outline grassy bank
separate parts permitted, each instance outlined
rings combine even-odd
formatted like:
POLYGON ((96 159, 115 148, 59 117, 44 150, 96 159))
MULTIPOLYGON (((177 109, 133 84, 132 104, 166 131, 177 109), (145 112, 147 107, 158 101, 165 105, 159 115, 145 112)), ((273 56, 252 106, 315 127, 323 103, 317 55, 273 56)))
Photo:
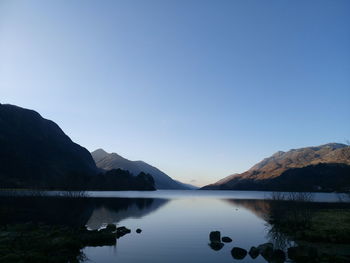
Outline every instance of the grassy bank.
POLYGON ((335 209, 333 210, 316 211, 313 215, 311 219, 310 227, 300 232, 296 232, 298 238, 306 241, 317 242, 324 242, 350 244, 350 209, 335 209))
POLYGON ((43 263, 48 262, 58 263, 69 262, 80 262, 85 256, 81 253, 81 249, 86 246, 95 246, 112 245, 116 244, 116 235, 113 231, 116 229, 112 227, 103 231, 89 231, 84 228, 77 228, 62 226, 52 226, 36 224, 21 224, 17 225, 0 226, 0 263, 10 263, 14 262, 19 263, 35 263, 39 262, 43 263))
POLYGON ((305 207, 299 211, 300 215, 296 218, 295 211, 290 211, 279 217, 275 215, 271 223, 276 230, 283 232, 298 244, 301 253, 297 257, 296 262, 316 262, 343 263, 350 262, 350 209, 319 209, 312 211, 305 211, 305 207), (294 218, 303 219, 297 222, 293 220, 294 218))

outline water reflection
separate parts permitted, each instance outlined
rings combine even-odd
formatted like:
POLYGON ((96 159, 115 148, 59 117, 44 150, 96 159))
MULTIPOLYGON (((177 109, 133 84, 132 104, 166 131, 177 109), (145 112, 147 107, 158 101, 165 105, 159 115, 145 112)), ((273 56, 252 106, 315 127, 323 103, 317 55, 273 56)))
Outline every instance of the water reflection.
MULTIPOLYGON (((322 231, 320 227, 321 222, 320 214, 328 216, 339 213, 343 221, 334 216, 342 226, 350 219, 340 211, 346 211, 350 208, 347 202, 332 203, 310 202, 308 198, 293 199, 273 200, 224 200, 235 208, 240 207, 249 210, 265 221, 266 231, 266 237, 268 243, 271 247, 268 252, 262 253, 260 248, 262 245, 256 247, 252 246, 248 254, 253 250, 257 251, 267 262, 285 262, 287 257, 293 262, 301 263, 308 262, 348 262, 350 258, 348 239, 341 237, 341 233, 333 234, 329 233, 324 235, 317 231, 322 231), (322 235, 323 240, 319 240, 322 235)), ((235 248, 231 255, 236 259, 240 257, 237 253, 245 250, 240 248, 235 248)), ((327 224, 332 224, 329 220, 327 224)))
MULTIPOLYGON (((302 206, 292 206, 285 202, 277 202, 272 200, 234 199, 210 196, 197 198, 193 196, 165 199, 166 194, 162 192, 161 198, 145 198, 107 197, 89 198, 23 197, 0 197, 0 224, 30 222, 42 222, 48 224, 86 225, 91 229, 97 229, 108 223, 114 223, 125 226, 131 229, 132 233, 118 240, 117 247, 87 247, 83 250, 90 262, 104 263, 117 261, 125 263, 138 262, 214 262, 232 262, 233 259, 238 260, 245 254, 242 262, 260 263, 269 262, 284 262, 283 256, 288 255, 288 248, 296 246, 296 242, 282 231, 278 224, 278 216, 286 216, 285 211, 292 211, 295 207, 295 219, 299 218, 302 206), (222 237, 214 236, 209 237, 211 231, 220 231, 222 237), (233 240, 231 244, 223 241, 223 237, 229 237, 233 240), (143 233, 138 234, 134 231, 140 227, 143 233)), ((342 203, 306 203, 305 209, 318 209, 341 208, 349 205, 342 203)))
POLYGON ((165 205, 169 201, 165 199, 131 199, 121 198, 117 199, 117 198, 104 200, 98 199, 94 201, 100 204, 95 207, 89 219, 85 225, 90 229, 100 229, 103 225, 111 223, 117 223, 125 219, 130 218, 140 218, 155 211, 165 205))
POLYGON ((248 210, 252 212, 257 216, 262 219, 267 220, 270 213, 271 207, 271 201, 269 200, 256 200, 252 199, 248 200, 240 199, 224 199, 224 201, 231 205, 235 207, 240 207, 248 210))
POLYGON ((36 223, 42 223, 52 225, 86 226, 91 229, 98 229, 104 225, 110 223, 116 223, 127 218, 140 218, 155 211, 167 203, 169 201, 164 199, 140 198, 77 198, 55 197, 42 197, 38 196, 26 197, 8 197, 0 197, 0 224, 15 224, 31 222, 36 223))

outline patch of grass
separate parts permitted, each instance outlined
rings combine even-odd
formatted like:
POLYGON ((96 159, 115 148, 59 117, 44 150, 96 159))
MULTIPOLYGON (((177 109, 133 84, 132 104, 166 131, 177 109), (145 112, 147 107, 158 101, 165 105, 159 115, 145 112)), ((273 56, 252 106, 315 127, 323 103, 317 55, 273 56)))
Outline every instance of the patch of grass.
POLYGON ((300 261, 301 262, 345 263, 350 262, 350 209, 344 208, 346 209, 318 209, 312 211, 306 223, 301 224, 298 222, 293 221, 293 219, 298 217, 288 217, 288 212, 279 217, 276 217, 270 222, 277 231, 284 233, 297 243, 299 246, 316 249, 317 253, 317 257, 307 255, 305 259, 300 261))
POLYGON ((323 210, 315 212, 311 220, 310 227, 300 233, 303 240, 309 241, 339 243, 350 243, 350 209, 334 209, 332 210, 323 210))

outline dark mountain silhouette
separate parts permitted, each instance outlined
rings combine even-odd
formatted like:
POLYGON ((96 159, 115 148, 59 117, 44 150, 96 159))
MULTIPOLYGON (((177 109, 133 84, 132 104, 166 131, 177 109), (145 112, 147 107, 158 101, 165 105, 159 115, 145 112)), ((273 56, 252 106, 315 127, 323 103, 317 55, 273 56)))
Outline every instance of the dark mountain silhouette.
POLYGON ((154 181, 151 175, 143 173, 139 173, 134 176, 127 172, 120 170, 113 170, 106 173, 100 171, 97 167, 89 151, 72 141, 60 128, 57 124, 40 116, 37 112, 12 105, 0 104, 0 188, 29 188, 52 189, 79 190, 89 189, 94 190, 154 190, 154 181))
POLYGON ((343 144, 332 143, 315 147, 309 147, 298 149, 293 149, 287 152, 278 152, 255 165, 249 170, 241 174, 231 175, 211 185, 206 186, 201 189, 252 190, 294 191, 347 191, 350 187, 350 147, 343 144))
POLYGON ((96 163, 97 167, 106 171, 113 169, 121 169, 126 170, 130 172, 135 175, 139 174, 140 172, 144 172, 153 176, 155 183, 155 187, 158 189, 192 189, 189 187, 182 183, 178 182, 174 180, 163 172, 156 168, 142 161, 131 161, 115 153, 108 153, 102 149, 98 149, 91 153, 96 163))
POLYGON ((91 176, 96 175, 97 168, 88 150, 75 143, 61 130, 57 124, 49 120, 42 118, 37 112, 12 105, 8 105, 0 104, 0 187, 63 187, 69 185, 78 185, 91 176))

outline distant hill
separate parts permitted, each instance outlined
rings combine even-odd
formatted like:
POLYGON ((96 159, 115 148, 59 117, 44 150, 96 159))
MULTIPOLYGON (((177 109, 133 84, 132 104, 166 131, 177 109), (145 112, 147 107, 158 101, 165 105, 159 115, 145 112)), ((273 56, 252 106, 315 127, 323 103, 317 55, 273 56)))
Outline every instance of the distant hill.
POLYGON ((177 180, 174 180, 181 185, 183 185, 186 189, 191 190, 196 190, 200 188, 196 186, 191 184, 185 183, 183 183, 177 180))
POLYGON ((91 153, 94 160, 95 160, 97 167, 106 171, 113 169, 121 169, 126 170, 130 172, 135 175, 139 174, 140 172, 144 172, 149 174, 153 176, 155 183, 156 189, 192 189, 189 187, 182 183, 178 182, 174 180, 163 172, 156 168, 142 161, 131 161, 115 153, 108 153, 102 149, 97 149, 91 153))
POLYGON ((319 146, 294 149, 287 152, 280 151, 258 163, 246 172, 239 174, 231 175, 213 184, 205 186, 202 189, 260 190, 300 191, 332 191, 336 190, 343 191, 350 189, 350 147, 343 144, 331 143, 319 146))
POLYGON ((28 188, 51 189, 78 190, 90 189, 93 190, 154 190, 154 181, 152 177, 146 174, 137 174, 134 176, 122 170, 113 170, 103 174, 97 167, 89 151, 72 141, 60 128, 57 124, 40 116, 40 114, 34 111, 7 104, 0 104, 0 188, 28 188))

